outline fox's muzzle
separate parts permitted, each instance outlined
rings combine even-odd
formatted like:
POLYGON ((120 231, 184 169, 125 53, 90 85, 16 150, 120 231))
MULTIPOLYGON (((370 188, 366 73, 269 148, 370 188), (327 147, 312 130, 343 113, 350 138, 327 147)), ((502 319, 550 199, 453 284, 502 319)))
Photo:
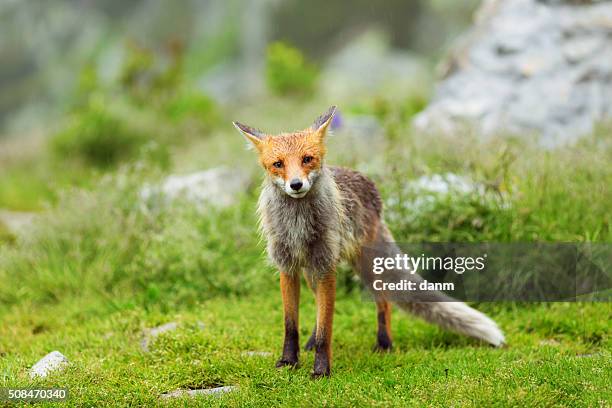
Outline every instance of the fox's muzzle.
POLYGON ((294 178, 289 181, 284 181, 284 189, 285 193, 294 198, 301 198, 305 196, 311 188, 311 183, 307 176, 306 178, 300 179, 302 178, 294 178))
POLYGON ((290 188, 296 192, 299 192, 303 186, 303 184, 301 180, 296 178, 294 179, 292 179, 290 183, 290 188))
POLYGON ((288 195, 293 198, 303 198, 310 190, 318 177, 319 173, 316 169, 307 175, 299 177, 295 176, 290 178, 289 180, 285 180, 279 177, 277 180, 277 185, 288 195))

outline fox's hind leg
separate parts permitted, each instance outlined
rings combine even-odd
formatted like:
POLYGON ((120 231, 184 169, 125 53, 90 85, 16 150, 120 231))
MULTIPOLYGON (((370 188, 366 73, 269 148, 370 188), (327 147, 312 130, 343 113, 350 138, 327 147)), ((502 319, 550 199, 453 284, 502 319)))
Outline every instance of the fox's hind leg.
MULTIPOLYGON (((379 278, 373 274, 372 266, 374 257, 379 255, 386 250, 387 244, 393 240, 391 234, 387 228, 383 223, 375 223, 369 233, 369 239, 365 242, 353 263, 354 268, 358 272, 363 283, 368 289, 372 289, 374 280, 379 278)), ((377 330, 376 343, 374 347, 374 351, 382 352, 392 350, 391 319, 391 304, 381 292, 370 291, 376 304, 377 315, 377 330)))
POLYGON ((392 350, 391 325, 391 303, 386 300, 381 299, 376 301, 377 313, 377 337, 376 344, 374 347, 374 351, 383 352, 392 350))
POLYGON ((312 333, 309 339, 305 345, 304 348, 305 351, 311 351, 314 349, 316 338, 316 329, 317 327, 315 322, 315 324, 312 333))

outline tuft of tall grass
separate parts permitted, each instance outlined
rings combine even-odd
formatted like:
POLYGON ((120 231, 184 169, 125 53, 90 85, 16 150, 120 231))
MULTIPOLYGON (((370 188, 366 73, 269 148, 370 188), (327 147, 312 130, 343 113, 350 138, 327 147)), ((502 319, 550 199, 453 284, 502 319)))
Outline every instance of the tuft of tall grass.
POLYGON ((6 225, 0 220, 0 245, 4 243, 14 243, 15 239, 14 235, 6 225))
POLYGON ((387 165, 377 177, 387 203, 387 213, 394 222, 391 226, 398 240, 408 242, 438 241, 445 242, 612 242, 612 205, 612 167, 609 162, 612 155, 612 137, 603 125, 593 134, 574 145, 551 150, 543 150, 518 139, 497 139, 484 143, 469 135, 440 136, 425 138, 419 135, 411 135, 402 142, 392 144, 388 151, 387 165), (485 195, 451 193, 437 196, 429 207, 416 209, 409 203, 416 198, 406 191, 405 184, 423 175, 450 173, 469 177, 485 189, 485 195))
POLYGON ((146 143, 148 136, 144 133, 116 115, 105 106, 109 101, 92 98, 85 108, 78 110, 71 115, 65 128, 53 136, 51 140, 51 147, 54 153, 64 160, 80 159, 85 163, 100 167, 107 167, 117 164, 119 161, 134 157, 140 147, 146 143))
MULTIPOLYGON (((169 307, 179 303, 189 305, 214 296, 232 297, 275 290, 274 270, 266 265, 263 246, 256 230, 255 194, 248 193, 229 208, 198 213, 192 205, 179 203, 153 213, 141 205, 138 195, 141 186, 152 177, 150 170, 130 171, 120 169, 89 190, 73 190, 61 195, 56 205, 40 217, 36 228, 10 246, 0 244, 0 305, 15 305, 27 301, 35 304, 56 303, 68 298, 85 297, 103 299, 110 304, 128 304, 146 307, 169 307)), ((413 135, 400 142, 391 141, 383 168, 371 173, 386 200, 386 218, 398 242, 525 242, 542 241, 585 242, 612 242, 611 211, 612 194, 611 141, 607 132, 600 131, 593 136, 574 146, 551 151, 543 151, 515 141, 490 143, 479 142, 466 136, 464 140, 423 140, 413 135), (404 186, 424 174, 453 173, 469 177, 483 187, 485 194, 449 195, 433 197, 432 204, 416 210, 406 203, 415 198, 404 186)), ((340 286, 350 291, 355 284, 347 270, 342 268, 340 286)))
POLYGON ((290 45, 283 42, 277 42, 272 44, 268 47, 266 61, 266 78, 268 86, 272 92, 281 95, 297 95, 306 96, 313 94, 318 76, 318 71, 314 66, 307 62, 304 56, 300 50, 290 45))
POLYGON ((142 177, 127 171, 121 171, 114 177, 106 177, 93 191, 73 190, 61 195, 55 208, 42 215, 34 229, 23 236, 12 246, 0 246, 0 304, 9 305, 27 301, 37 304, 56 303, 71 297, 96 297, 110 300, 128 299, 133 303, 148 306, 153 304, 170 305, 176 302, 193 303, 219 295, 237 295, 260 290, 273 275, 260 273, 265 268, 253 213, 254 197, 248 197, 232 208, 221 210, 210 209, 204 213, 198 212, 191 204, 179 203, 157 212, 148 211, 140 202, 139 191, 142 185, 142 177))

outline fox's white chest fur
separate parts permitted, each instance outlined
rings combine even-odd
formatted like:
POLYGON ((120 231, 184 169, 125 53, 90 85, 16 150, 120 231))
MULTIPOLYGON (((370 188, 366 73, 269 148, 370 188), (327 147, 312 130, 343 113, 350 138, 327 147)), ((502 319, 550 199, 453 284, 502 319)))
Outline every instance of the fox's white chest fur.
POLYGON ((341 227, 344 217, 339 192, 331 176, 326 170, 321 175, 305 198, 296 199, 288 196, 269 180, 264 183, 258 207, 263 234, 267 241, 267 251, 271 260, 283 273, 295 273, 303 269, 312 274, 319 275, 329 272, 339 261, 342 246, 341 227))

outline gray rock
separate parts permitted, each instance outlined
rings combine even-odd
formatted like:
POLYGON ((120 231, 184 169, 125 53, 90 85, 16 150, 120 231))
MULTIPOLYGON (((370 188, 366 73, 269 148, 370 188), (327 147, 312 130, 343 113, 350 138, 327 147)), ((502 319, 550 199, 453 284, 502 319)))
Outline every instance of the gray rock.
POLYGON ((272 353, 264 351, 246 351, 242 353, 242 356, 249 357, 267 357, 272 356, 272 353))
POLYGON ((248 175, 244 172, 223 167, 219 167, 203 171, 184 175, 172 175, 168 177, 159 185, 155 186, 147 185, 140 191, 141 198, 150 205, 166 204, 175 200, 182 199, 194 204, 201 210, 211 206, 220 208, 229 206, 235 203, 238 196, 247 189, 250 180, 248 175))
POLYGON ((394 208, 399 205, 403 208, 410 210, 407 215, 403 212, 399 214, 391 210, 386 213, 390 223, 410 221, 427 216, 430 212, 435 210, 440 203, 447 205, 470 197, 478 201, 482 205, 493 209, 508 208, 511 204, 507 193, 488 191, 485 185, 474 181, 466 176, 451 173, 426 175, 415 180, 405 183, 403 192, 405 193, 401 202, 393 196, 385 201, 389 209, 394 208))
POLYGON ((436 174, 423 176, 416 180, 409 183, 410 188, 420 193, 427 192, 427 193, 446 194, 454 193, 467 194, 473 193, 484 194, 484 188, 482 185, 475 183, 469 178, 451 173, 447 173, 445 174, 436 174))
POLYGON ((539 345, 544 346, 559 346, 560 344, 560 342, 558 340, 554 339, 544 339, 539 342, 539 345))
POLYGON ((601 354, 599 353, 588 353, 584 354, 579 354, 575 356, 578 358, 591 358, 601 356, 601 354))
POLYGON ((176 390, 166 393, 162 394, 161 397, 165 399, 168 398, 192 397, 209 395, 218 396, 230 392, 235 391, 239 388, 236 386, 222 386, 224 387, 219 387, 207 389, 183 390, 176 390))
POLYGON ((31 367, 30 372, 30 378, 43 378, 47 376, 53 372, 58 371, 64 368, 69 362, 67 358, 62 354, 58 351, 52 351, 31 367))
POLYGON ((178 323, 174 322, 170 322, 154 328, 149 329, 145 329, 143 337, 141 341, 141 349, 145 352, 150 352, 149 347, 152 341, 161 334, 164 333, 176 330, 178 327, 178 323))
POLYGON ((0 209, 0 223, 6 226, 13 234, 17 234, 23 231, 29 227, 33 222, 36 216, 36 213, 25 212, 21 212, 5 210, 0 209))
POLYGON ((612 2, 582 1, 502 0, 485 0, 479 10, 473 30, 463 39, 461 47, 457 47, 447 61, 445 77, 438 85, 433 99, 427 108, 415 117, 413 124, 421 132, 454 132, 464 127, 475 128, 484 138, 492 134, 516 133, 535 138, 539 144, 550 147, 571 143, 591 131, 595 122, 609 118, 612 110, 612 2))
MULTIPOLYGON (((402 206, 411 210, 411 216, 418 216, 425 212, 429 211, 439 200, 444 200, 448 197, 460 197, 472 194, 476 194, 480 196, 484 195, 485 190, 483 185, 475 183, 467 177, 450 173, 444 174, 436 174, 423 176, 418 179, 405 184, 405 192, 409 193, 412 198, 404 200, 402 206)), ((397 198, 389 198, 386 203, 390 208, 398 204, 397 198)), ((395 215, 391 213, 387 215, 392 219, 395 215)))

